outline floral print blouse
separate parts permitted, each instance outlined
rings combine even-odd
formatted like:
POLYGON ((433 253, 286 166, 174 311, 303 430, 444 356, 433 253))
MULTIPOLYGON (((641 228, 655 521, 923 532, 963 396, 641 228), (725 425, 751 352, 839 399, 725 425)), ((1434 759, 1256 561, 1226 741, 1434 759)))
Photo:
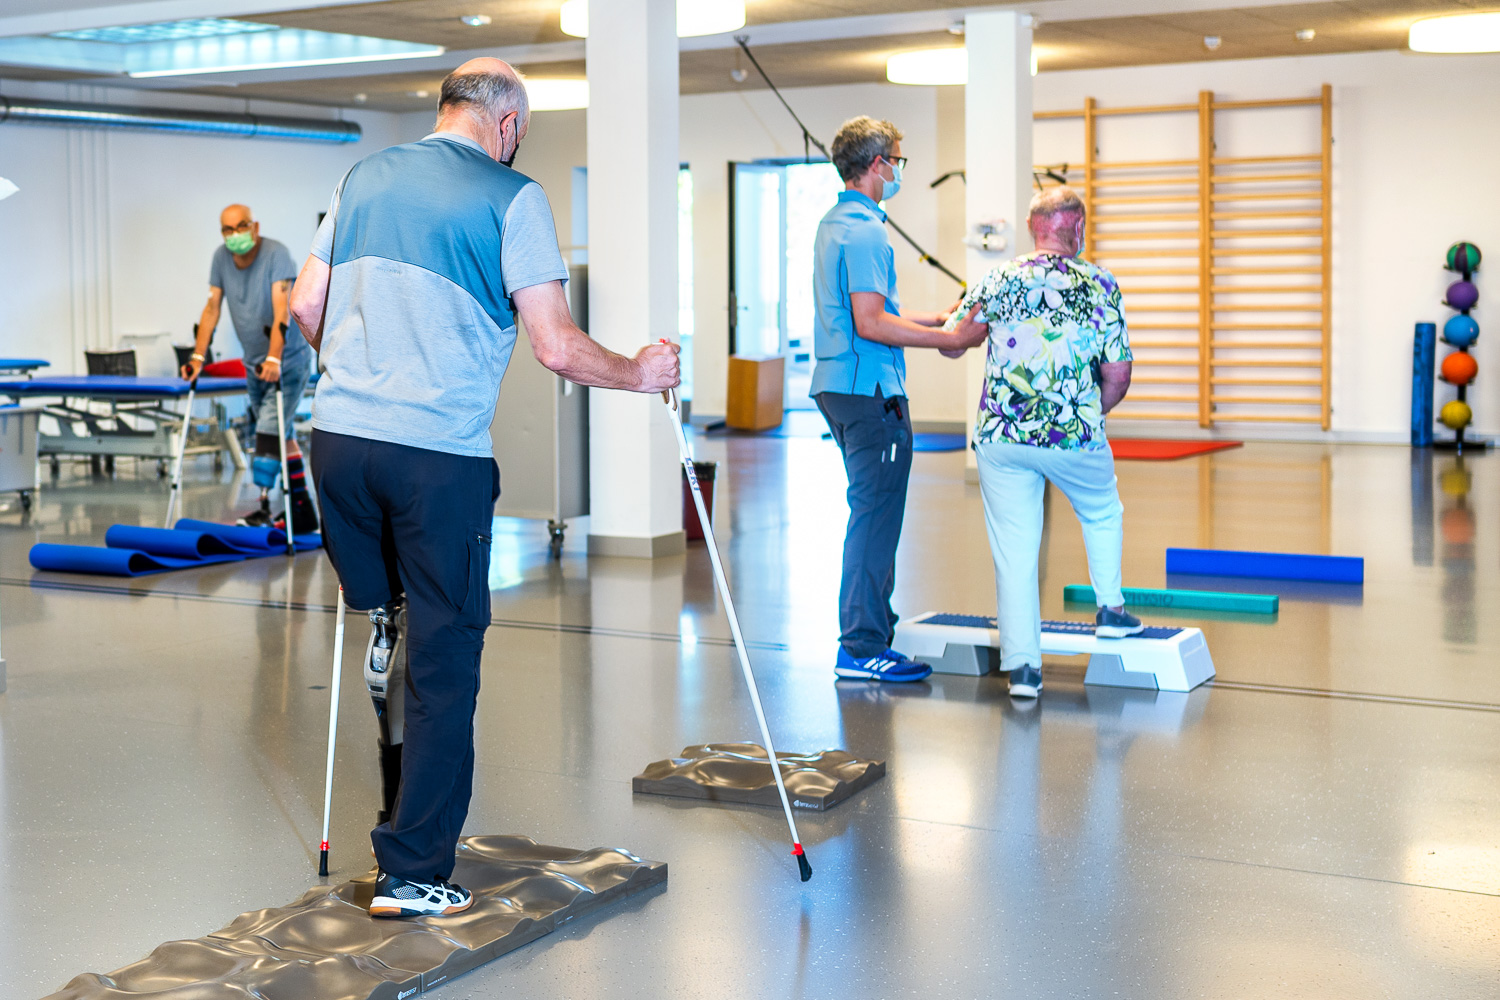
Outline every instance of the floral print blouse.
POLYGON ((1020 256, 997 268, 969 290, 948 323, 950 328, 980 301, 982 317, 990 323, 983 394, 975 428, 975 442, 1004 442, 1073 450, 1107 449, 1101 398, 1099 364, 1133 360, 1118 285, 1109 271, 1084 260, 1043 251, 1020 256))

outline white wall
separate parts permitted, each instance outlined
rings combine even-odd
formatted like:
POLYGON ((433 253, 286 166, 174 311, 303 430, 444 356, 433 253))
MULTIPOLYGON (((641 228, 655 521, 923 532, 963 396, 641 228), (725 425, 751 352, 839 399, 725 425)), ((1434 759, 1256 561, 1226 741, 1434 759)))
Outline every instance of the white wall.
MULTIPOLYGON (((1192 102, 1203 88, 1226 100, 1315 95, 1324 82, 1333 85, 1334 117, 1333 431, 1344 438, 1406 440, 1408 434, 1412 332, 1415 321, 1443 321, 1453 312, 1440 305, 1445 287, 1457 277, 1441 269, 1446 248, 1460 238, 1500 259, 1500 201, 1491 190, 1500 153, 1500 56, 1424 56, 1396 51, 1041 74, 1036 80, 1037 109, 1076 109, 1090 95, 1106 106, 1192 102)), ((1500 267, 1492 262, 1476 276, 1482 298, 1475 313, 1483 333, 1473 349, 1481 371, 1470 393, 1480 433, 1500 433, 1500 281, 1492 276, 1500 267)), ((1307 113, 1220 114, 1221 126, 1236 129, 1220 141, 1296 153, 1310 148, 1306 136, 1288 137, 1288 130, 1299 130, 1316 119, 1307 113)), ((1060 124, 1040 123, 1037 130, 1037 160, 1067 159, 1071 143, 1060 124)), ((1438 384, 1438 405, 1454 396, 1454 389, 1438 384)), ((1279 433, 1268 428, 1234 428, 1235 433, 1279 433)), ((1439 359, 1452 349, 1439 344, 1439 359)))
MULTIPOLYGON (((1228 100, 1315 94, 1325 81, 1334 86, 1334 432, 1345 438, 1404 440, 1409 422, 1410 346, 1413 322, 1445 319, 1451 312, 1438 305, 1450 276, 1440 268, 1444 251, 1456 239, 1470 239, 1490 254, 1492 263, 1479 273, 1481 326, 1500 298, 1500 282, 1489 278, 1500 262, 1500 200, 1490 196, 1488 182, 1500 157, 1500 56, 1440 57, 1386 52, 1263 60, 1249 60, 1041 74, 1035 81, 1037 109, 1076 109, 1088 95, 1107 106, 1188 102, 1205 88, 1228 100)), ((727 314, 727 160, 801 155, 801 134, 767 91, 685 96, 682 102, 682 157, 692 165, 695 185, 696 411, 722 413, 726 374, 727 314)), ((953 181, 934 192, 926 186, 936 175, 963 164, 960 90, 861 85, 789 90, 786 96, 825 142, 845 118, 864 112, 893 120, 907 133, 908 181, 891 205, 895 218, 950 266, 961 262, 962 200, 953 181)), ((582 128, 576 113, 538 114, 518 165, 544 183, 565 235, 571 166, 583 164, 582 128)), ((926 352, 908 351, 913 415, 920 420, 964 420, 962 369, 926 352)), ((895 237, 902 304, 915 310, 945 307, 955 289, 895 237)), ((1479 432, 1500 433, 1500 324, 1474 346, 1481 371, 1472 392, 1479 432)), ((1223 121, 1239 144, 1285 143, 1288 118, 1271 113, 1257 126, 1223 121)), ((1068 126, 1044 122, 1036 132, 1038 162, 1078 155, 1068 126)), ((1271 427, 1235 427, 1236 434, 1287 434, 1271 427)), ((1439 404, 1454 390, 1439 385, 1439 404)), ((1150 143, 1145 125, 1134 141, 1150 143)), ((1169 124, 1161 141, 1175 142, 1169 124)))
MULTIPOLYGON (((684 96, 681 103, 680 157, 692 168, 694 188, 694 413, 723 414, 725 406, 728 329, 728 162, 802 155, 801 133, 767 90, 684 96)), ((893 217, 930 251, 937 252, 939 194, 927 186, 941 172, 962 166, 962 146, 950 154, 954 161, 940 167, 935 89, 873 84, 785 91, 814 134, 827 143, 844 120, 862 113, 891 119, 904 131, 903 150, 910 160, 901 194, 890 205, 893 217)), ((584 164, 583 111, 533 114, 531 129, 516 165, 546 188, 564 243, 570 230, 571 167, 584 164)), ((962 392, 955 398, 945 388, 961 367, 930 352, 907 352, 913 415, 920 420, 963 420, 962 392)), ((958 286, 925 264, 894 235, 902 307, 921 311, 946 307, 957 298, 958 286)), ((954 253, 944 262, 961 273, 962 256, 954 253)))
MULTIPOLYGON (((318 221, 341 174, 359 158, 396 140, 396 115, 347 112, 365 131, 358 143, 332 144, 8 124, 0 125, 0 174, 15 182, 21 191, 0 204, 0 354, 48 358, 57 374, 82 371, 84 348, 112 346, 119 335, 168 331, 175 343, 187 343, 205 300, 211 253, 220 242, 218 216, 225 204, 247 202, 262 223, 262 234, 283 241, 299 263, 307 252, 318 221)), ((86 101, 243 112, 246 102, 103 88, 5 82, 7 94, 86 101)), ((336 116, 325 109, 251 102, 250 111, 310 118, 336 116)), ((215 348, 225 357, 239 354, 226 314, 215 348)))
MULTIPOLYGON (((1390 52, 1051 73, 1035 80, 1038 109, 1077 108, 1087 95, 1114 106, 1193 100, 1201 88, 1233 100, 1311 94, 1325 81, 1335 88, 1334 429, 1345 437, 1403 440, 1408 426, 1410 341, 1414 321, 1445 319, 1442 253, 1457 238, 1477 242, 1492 260, 1478 275, 1482 334, 1474 350, 1481 371, 1472 393, 1480 433, 1500 433, 1500 321, 1489 323, 1500 284, 1487 276, 1500 266, 1500 202, 1488 190, 1500 153, 1500 56, 1433 57, 1390 52)), ((239 199, 255 207, 266 233, 303 255, 333 186, 346 166, 382 145, 418 138, 431 129, 431 111, 398 116, 348 111, 366 130, 359 144, 336 145, 0 125, 0 171, 23 190, 0 205, 0 354, 46 356, 61 371, 81 370, 84 346, 110 345, 119 334, 168 330, 183 343, 201 308, 219 209, 239 199)), ((694 168, 695 194, 696 410, 722 413, 727 346, 727 161, 801 154, 801 134, 767 91, 684 96, 681 109, 681 156, 694 168)), ((955 180, 934 192, 926 185, 940 173, 963 164, 960 90, 861 85, 787 91, 788 98, 825 142, 845 118, 862 112, 892 119, 907 133, 908 180, 891 207, 896 219, 952 267, 959 261, 962 201, 955 180)), ((517 164, 547 188, 564 245, 570 241, 572 167, 585 164, 584 112, 537 113, 517 164)), ((908 352, 913 412, 918 420, 963 420, 963 368, 923 351, 908 352)), ((950 303, 956 288, 895 238, 902 302, 911 309, 936 309, 950 303)), ((244 102, 6 81, 7 93, 243 110, 244 102)), ((1064 158, 1075 140, 1063 126, 1044 124, 1037 131, 1037 159, 1064 158)), ((328 113, 305 107, 252 104, 252 109, 310 117, 328 113)), ((1440 384, 1439 403, 1453 394, 1440 384)))

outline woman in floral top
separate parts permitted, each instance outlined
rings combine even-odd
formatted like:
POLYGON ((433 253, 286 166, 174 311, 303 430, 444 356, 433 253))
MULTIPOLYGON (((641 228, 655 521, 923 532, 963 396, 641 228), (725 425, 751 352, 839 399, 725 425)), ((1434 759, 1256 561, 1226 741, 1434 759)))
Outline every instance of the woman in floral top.
POLYGON ((1045 483, 1052 481, 1068 498, 1082 525, 1097 604, 1096 634, 1114 638, 1139 632, 1143 623, 1124 611, 1121 575, 1123 512, 1105 431, 1105 414, 1122 400, 1129 386, 1132 357, 1117 282, 1107 270, 1082 259, 1085 206, 1071 188, 1057 187, 1037 194, 1027 218, 1037 249, 995 269, 968 292, 955 317, 977 304, 990 325, 984 387, 974 435, 989 536, 996 567, 1002 670, 1008 672, 1012 697, 1036 697, 1041 687, 1038 563, 1045 483))

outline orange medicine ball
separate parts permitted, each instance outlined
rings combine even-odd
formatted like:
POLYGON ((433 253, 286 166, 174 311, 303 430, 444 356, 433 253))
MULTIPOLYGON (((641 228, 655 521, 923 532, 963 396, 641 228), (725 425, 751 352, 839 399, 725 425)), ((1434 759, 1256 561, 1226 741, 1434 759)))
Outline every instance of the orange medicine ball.
POLYGON ((1443 359, 1441 366, 1441 377, 1445 382, 1455 385, 1465 385, 1472 381, 1477 374, 1477 363, 1471 355, 1464 351, 1455 351, 1443 359))

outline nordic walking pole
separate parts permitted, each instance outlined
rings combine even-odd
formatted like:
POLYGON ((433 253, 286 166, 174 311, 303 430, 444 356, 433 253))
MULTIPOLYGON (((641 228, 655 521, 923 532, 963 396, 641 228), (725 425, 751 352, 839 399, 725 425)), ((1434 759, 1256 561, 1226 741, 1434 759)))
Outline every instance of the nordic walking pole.
POLYGON ((671 420, 676 436, 683 465, 705 537, 717 587, 723 600, 736 650, 771 765, 772 773, 789 828, 793 845, 792 853, 797 859, 801 880, 808 881, 812 876, 812 870, 799 836, 766 719, 721 561, 713 531, 693 465, 691 454, 679 416, 679 411, 675 390, 666 390, 662 395, 673 411, 671 420))
POLYGON ((333 664, 326 770, 323 821, 320 845, 319 876, 328 876, 329 831, 338 715, 340 694, 341 672, 346 609, 342 586, 338 593, 333 664))
POLYGON ((292 517, 290 484, 285 429, 285 418, 283 412, 283 393, 281 377, 277 378, 276 385, 276 404, 281 476, 284 508, 284 531, 288 556, 295 555, 295 548, 292 517))
POLYGON ((193 402, 196 389, 197 375, 190 381, 188 393, 173 471, 169 495, 169 503, 164 527, 171 528, 173 523, 173 517, 181 491, 181 478, 189 427, 191 421, 193 402))

